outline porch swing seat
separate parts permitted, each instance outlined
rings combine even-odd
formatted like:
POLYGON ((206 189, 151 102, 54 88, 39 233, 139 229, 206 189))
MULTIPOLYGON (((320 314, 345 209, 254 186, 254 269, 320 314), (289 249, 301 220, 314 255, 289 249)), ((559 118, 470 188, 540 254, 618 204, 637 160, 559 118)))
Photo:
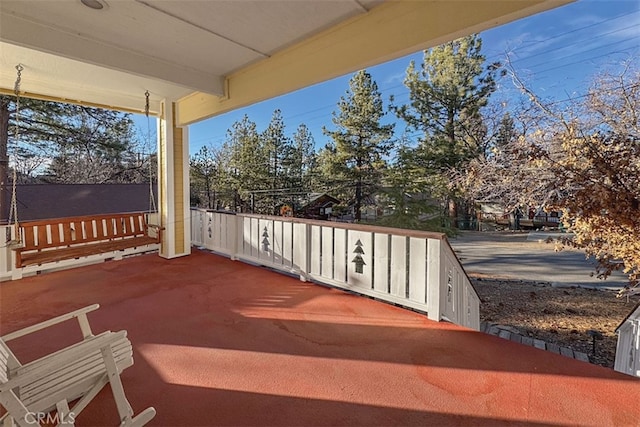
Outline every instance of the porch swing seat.
POLYGON ((147 223, 147 214, 143 212, 135 213, 108 214, 93 216, 82 216, 24 222, 19 224, 17 239, 21 242, 20 246, 12 248, 16 254, 16 267, 18 268, 84 257, 92 255, 123 251, 127 249, 161 243, 161 228, 147 223))

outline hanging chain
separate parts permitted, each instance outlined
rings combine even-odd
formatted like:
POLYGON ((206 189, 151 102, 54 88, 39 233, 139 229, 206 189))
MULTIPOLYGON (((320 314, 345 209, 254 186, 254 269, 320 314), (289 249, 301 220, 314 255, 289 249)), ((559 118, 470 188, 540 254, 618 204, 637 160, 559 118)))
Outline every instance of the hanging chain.
POLYGON ((17 66, 16 64, 17 76, 16 81, 14 87, 14 92, 16 96, 16 98, 19 98, 21 79, 21 73, 24 69, 25 68, 21 65, 23 64, 18 64, 17 66))
MULTIPOLYGON (((16 65, 17 76, 14 88, 14 92, 16 97, 16 110, 15 115, 14 138, 14 143, 19 142, 20 132, 20 98, 21 72, 25 69, 21 64, 16 65)), ((8 221, 11 225, 12 219, 16 225, 18 223, 17 206, 17 194, 16 190, 17 180, 17 169, 14 158, 14 164, 12 170, 12 187, 11 202, 8 221)))
POLYGON ((150 105, 149 100, 150 94, 148 90, 145 93, 145 97, 146 101, 145 106, 145 114, 147 118, 149 117, 150 105))
MULTIPOLYGON (((16 189, 17 183, 17 166, 14 157, 14 164, 12 170, 12 183, 11 202, 9 212, 8 224, 12 225, 12 220, 15 227, 15 234, 12 240, 10 234, 10 228, 7 229, 7 239, 8 245, 19 245, 21 241, 21 238, 18 221, 17 206, 17 193, 16 189)), ((14 130, 14 143, 18 143, 20 135, 20 96, 21 74, 24 68, 21 64, 16 65, 17 75, 14 87, 14 91, 16 99, 15 123, 14 130)))
POLYGON ((149 210, 151 214, 157 212, 157 208, 154 194, 153 183, 153 167, 151 159, 151 146, 150 142, 151 134, 151 129, 149 113, 150 111, 150 100, 149 102, 150 94, 148 90, 145 93, 145 97, 146 101, 145 106, 145 114, 147 118, 147 143, 149 171, 149 210))

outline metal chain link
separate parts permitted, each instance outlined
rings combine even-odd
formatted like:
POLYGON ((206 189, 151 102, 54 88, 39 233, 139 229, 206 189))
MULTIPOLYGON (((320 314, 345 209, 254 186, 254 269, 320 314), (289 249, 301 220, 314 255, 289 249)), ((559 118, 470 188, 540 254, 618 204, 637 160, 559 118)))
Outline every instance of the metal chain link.
POLYGON ((148 152, 149 176, 149 210, 151 214, 157 212, 157 208, 153 188, 153 167, 151 159, 151 155, 150 138, 151 137, 150 120, 149 114, 150 110, 150 100, 149 102, 150 94, 148 90, 145 93, 146 102, 145 107, 145 113, 147 120, 147 139, 146 143, 148 152))
MULTIPOLYGON (((21 64, 16 65, 17 76, 14 88, 14 92, 16 97, 16 110, 15 115, 14 138, 14 142, 18 143, 20 135, 20 96, 21 72, 25 69, 21 64)), ((17 200, 17 193, 16 189, 17 183, 17 169, 14 157, 14 164, 12 170, 12 189, 10 210, 9 213, 8 224, 11 225, 12 221, 17 225, 18 223, 17 200)), ((19 235, 15 236, 19 239, 19 235)))

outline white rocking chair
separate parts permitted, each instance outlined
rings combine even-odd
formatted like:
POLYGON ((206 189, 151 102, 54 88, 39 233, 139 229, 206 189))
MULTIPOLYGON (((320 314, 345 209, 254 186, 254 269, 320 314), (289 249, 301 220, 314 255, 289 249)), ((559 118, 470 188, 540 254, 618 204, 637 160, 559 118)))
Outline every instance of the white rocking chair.
POLYGON ((96 304, 0 337, 0 404, 7 411, 0 419, 7 426, 13 426, 15 421, 20 427, 32 427, 44 422, 67 426, 72 426, 80 413, 108 382, 110 385, 120 418, 120 426, 143 426, 157 414, 152 406, 133 418, 133 411, 126 398, 120 377, 122 371, 133 364, 132 347, 126 336, 126 331, 114 332, 109 331, 93 336, 86 314, 100 307, 96 304), (5 342, 77 317, 84 339, 80 342, 26 364, 22 365, 8 347, 5 342), (75 401, 73 407, 68 406, 75 401))

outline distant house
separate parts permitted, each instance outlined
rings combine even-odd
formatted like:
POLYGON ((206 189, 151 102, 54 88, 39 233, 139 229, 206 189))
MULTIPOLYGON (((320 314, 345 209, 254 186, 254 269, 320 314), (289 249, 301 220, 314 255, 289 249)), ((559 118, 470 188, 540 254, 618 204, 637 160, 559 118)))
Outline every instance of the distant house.
POLYGON ((518 209, 514 211, 507 211, 501 203, 493 201, 476 201, 476 211, 477 219, 480 224, 480 231, 486 231, 498 227, 503 227, 511 229, 519 229, 523 230, 532 229, 557 228, 561 225, 559 212, 546 212, 541 208, 537 207, 533 207, 518 209))
POLYGON ((614 368, 617 371, 628 374, 633 376, 640 377, 640 303, 638 303, 625 319, 619 325, 616 330, 618 336, 614 368))
POLYGON ((300 206, 297 210, 295 214, 298 217, 326 220, 332 212, 333 206, 340 203, 338 199, 325 193, 311 193, 308 198, 302 201, 300 206))

